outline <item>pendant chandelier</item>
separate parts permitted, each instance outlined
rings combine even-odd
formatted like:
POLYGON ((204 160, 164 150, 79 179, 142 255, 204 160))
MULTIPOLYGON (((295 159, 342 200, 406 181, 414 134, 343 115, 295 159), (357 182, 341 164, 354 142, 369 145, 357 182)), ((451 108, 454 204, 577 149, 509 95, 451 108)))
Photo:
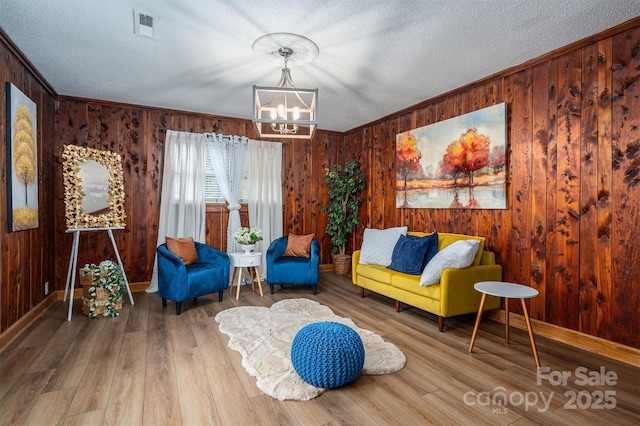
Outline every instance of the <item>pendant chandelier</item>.
POLYGON ((288 33, 273 33, 258 38, 253 45, 253 51, 273 60, 284 61, 281 76, 275 87, 253 85, 253 101, 254 105, 253 122, 259 138, 308 139, 312 138, 316 129, 317 89, 304 89, 296 88, 291 76, 288 66, 289 62, 299 64, 308 62, 318 54, 318 47, 314 42, 302 36, 288 33))

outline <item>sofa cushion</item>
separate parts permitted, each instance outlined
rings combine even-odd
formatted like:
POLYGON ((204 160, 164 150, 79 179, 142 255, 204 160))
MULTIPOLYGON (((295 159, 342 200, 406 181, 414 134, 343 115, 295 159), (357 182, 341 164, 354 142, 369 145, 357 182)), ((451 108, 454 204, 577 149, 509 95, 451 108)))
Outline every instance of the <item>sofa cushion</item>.
POLYGON ((300 235, 289 234, 287 241, 287 245, 283 256, 293 257, 297 257, 310 258, 311 243, 315 236, 314 234, 300 235))
POLYGON ((395 227, 382 230, 366 228, 363 235, 363 240, 359 262, 362 264, 373 264, 380 265, 385 267, 391 264, 393 250, 401 234, 406 236, 407 230, 407 226, 395 227))
POLYGON ((392 260, 388 268, 399 272, 414 275, 420 275, 427 263, 434 257, 437 252, 438 246, 438 235, 436 231, 434 234, 422 237, 411 235, 400 235, 392 254, 392 260))
POLYGON ((177 256, 183 261, 185 265, 189 265, 198 261, 198 256, 196 250, 194 241, 192 237, 178 238, 166 236, 165 238, 168 250, 177 256))
POLYGON ((480 242, 475 239, 463 239, 454 242, 438 252, 425 268, 422 274, 419 282, 420 286, 426 286, 435 284, 439 282, 442 271, 446 268, 464 268, 470 266, 474 261, 475 256, 478 250, 480 242))
POLYGON ((438 252, 457 241, 464 240, 476 240, 480 243, 472 264, 474 266, 480 265, 482 259, 482 255, 483 251, 485 238, 483 237, 467 235, 463 234, 447 233, 439 233, 438 252))
POLYGON ((420 296, 427 297, 434 300, 440 300, 441 294, 441 287, 439 284, 427 286, 419 286, 419 277, 412 275, 401 273, 397 273, 392 276, 391 281, 392 286, 420 296))
MULTIPOLYGON (((356 273, 361 276, 386 284, 390 285, 391 283, 392 276, 397 273, 397 272, 380 265, 358 264, 357 267, 356 273)), ((417 277, 413 276, 414 281, 417 281, 417 277)))

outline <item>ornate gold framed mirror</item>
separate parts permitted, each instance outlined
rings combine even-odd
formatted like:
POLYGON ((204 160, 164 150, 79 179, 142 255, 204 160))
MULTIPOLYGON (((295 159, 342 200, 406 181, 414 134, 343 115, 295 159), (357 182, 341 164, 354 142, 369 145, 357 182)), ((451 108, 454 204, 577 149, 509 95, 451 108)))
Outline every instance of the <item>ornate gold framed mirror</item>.
POLYGON ((125 227, 123 172, 121 156, 117 153, 72 145, 65 145, 62 153, 65 200, 66 221, 67 229, 101 228, 125 227))

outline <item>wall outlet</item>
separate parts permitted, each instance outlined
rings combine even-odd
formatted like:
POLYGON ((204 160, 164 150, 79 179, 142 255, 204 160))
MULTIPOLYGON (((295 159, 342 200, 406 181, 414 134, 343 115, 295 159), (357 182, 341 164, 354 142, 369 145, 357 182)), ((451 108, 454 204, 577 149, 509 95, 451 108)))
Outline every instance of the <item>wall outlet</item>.
POLYGON ((49 294, 49 282, 47 282, 49 281, 45 282, 44 287, 44 294, 47 295, 49 294))

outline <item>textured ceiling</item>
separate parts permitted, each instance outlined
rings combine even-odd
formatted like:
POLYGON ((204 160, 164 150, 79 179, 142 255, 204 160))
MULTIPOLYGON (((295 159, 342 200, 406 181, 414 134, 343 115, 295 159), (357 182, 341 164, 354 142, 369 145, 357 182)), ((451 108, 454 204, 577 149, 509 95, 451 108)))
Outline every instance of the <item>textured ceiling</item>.
POLYGON ((252 85, 273 85, 279 80, 281 64, 267 60, 252 51, 252 44, 259 37, 270 32, 292 32, 308 37, 318 45, 320 54, 308 64, 291 66, 291 74, 298 87, 319 89, 318 122, 321 129, 345 131, 531 59, 639 16, 640 0, 270 0, 0 0, 0 26, 59 94, 245 118, 250 118, 252 110, 252 85), (133 8, 138 11, 159 18, 153 40, 133 35, 133 8))

